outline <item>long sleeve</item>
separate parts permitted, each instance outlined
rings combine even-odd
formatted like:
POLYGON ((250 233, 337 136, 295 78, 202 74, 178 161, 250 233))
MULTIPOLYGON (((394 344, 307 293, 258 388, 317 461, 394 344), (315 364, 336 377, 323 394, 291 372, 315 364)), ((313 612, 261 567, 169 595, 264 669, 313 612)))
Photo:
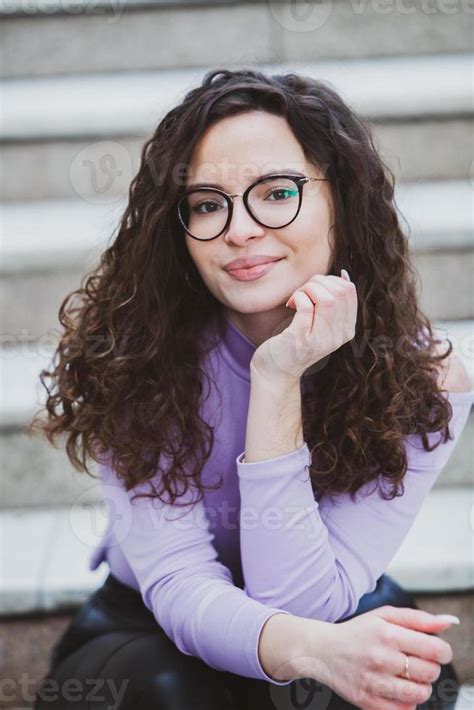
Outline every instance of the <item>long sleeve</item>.
MULTIPOLYGON (((308 618, 332 622, 345 618, 355 612, 361 596, 375 589, 377 580, 386 569, 409 531, 423 502, 448 460, 467 421, 474 398, 474 391, 448 393, 454 411, 449 427, 454 437, 430 452, 424 451, 419 435, 405 437, 408 467, 404 480, 404 494, 391 500, 384 500, 371 482, 359 489, 354 503, 348 494, 321 497, 319 501, 315 500, 307 468, 312 458, 306 442, 293 452, 267 460, 245 463, 243 451, 236 459, 241 499, 240 535, 242 563, 246 591, 252 598, 308 618)), ((432 432, 428 436, 431 445, 439 440, 440 434, 432 432)))
MULTIPOLYGON (((230 570, 219 562, 202 501, 193 507, 171 506, 158 500, 142 497, 131 500, 133 494, 147 490, 142 484, 127 492, 109 464, 101 464, 100 468, 103 496, 109 511, 108 545, 119 545, 138 582, 144 603, 153 613, 158 623, 182 653, 198 657, 213 668, 267 681, 276 685, 288 685, 291 681, 279 682, 268 676, 261 665, 258 654, 258 644, 260 633, 267 619, 281 610, 252 599, 241 589, 234 585, 230 570)), ((189 492, 179 499, 180 503, 192 500, 189 492)))

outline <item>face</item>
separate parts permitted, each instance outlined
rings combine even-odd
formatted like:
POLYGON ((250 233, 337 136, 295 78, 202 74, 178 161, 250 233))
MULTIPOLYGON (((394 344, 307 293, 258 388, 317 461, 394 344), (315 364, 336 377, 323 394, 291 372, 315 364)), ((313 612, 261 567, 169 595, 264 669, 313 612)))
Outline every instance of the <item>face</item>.
MULTIPOLYGON (((196 267, 208 289, 222 304, 229 318, 257 345, 271 335, 281 322, 294 314, 284 306, 291 294, 317 273, 325 275, 329 270, 331 259, 330 231, 333 212, 329 181, 304 183, 302 204, 299 214, 291 224, 279 229, 264 227, 257 223, 246 210, 241 197, 234 198, 233 215, 227 230, 217 238, 209 241, 199 241, 185 234, 187 247, 196 267), (279 258, 263 275, 253 280, 238 280, 223 268, 230 262, 240 257, 263 256, 279 258)), ((271 172, 298 171, 309 177, 325 177, 323 170, 308 162, 286 119, 261 111, 252 111, 247 113, 222 119, 205 133, 196 147, 189 165, 187 188, 196 183, 215 184, 228 193, 241 193, 261 175, 271 172)))

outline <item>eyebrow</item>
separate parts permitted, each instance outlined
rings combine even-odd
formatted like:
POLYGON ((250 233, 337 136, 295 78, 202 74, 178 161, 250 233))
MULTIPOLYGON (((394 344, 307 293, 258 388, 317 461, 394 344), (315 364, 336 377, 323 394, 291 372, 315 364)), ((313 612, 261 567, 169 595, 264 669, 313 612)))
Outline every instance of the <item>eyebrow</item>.
MULTIPOLYGON (((249 184, 253 184, 259 180, 273 175, 280 174, 292 175, 296 177, 305 177, 304 173, 297 171, 289 169, 284 169, 280 170, 275 170, 261 175, 257 177, 249 184)), ((201 182, 199 183, 193 183, 188 186, 187 190, 190 190, 203 187, 216 188, 224 191, 222 185, 217 183, 201 182)))

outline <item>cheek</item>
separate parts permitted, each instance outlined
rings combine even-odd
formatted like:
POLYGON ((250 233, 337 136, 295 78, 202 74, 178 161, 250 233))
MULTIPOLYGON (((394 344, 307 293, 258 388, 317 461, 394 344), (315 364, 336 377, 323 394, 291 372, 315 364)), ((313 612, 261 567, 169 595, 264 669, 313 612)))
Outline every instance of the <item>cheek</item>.
POLYGON ((329 240, 330 236, 328 233, 329 227, 328 223, 320 224, 310 220, 305 220, 292 235, 291 244, 294 254, 294 258, 300 268, 307 273, 308 278, 317 273, 326 274, 328 270, 331 258, 331 248, 329 240))
POLYGON ((308 211, 300 215, 302 220, 298 219, 291 232, 288 232, 288 243, 291 243, 291 247, 300 254, 308 255, 311 251, 324 252, 330 249, 329 240, 330 236, 329 231, 330 226, 326 214, 315 210, 308 211))
POLYGON ((207 249, 205 247, 210 247, 210 244, 202 244, 194 240, 187 236, 186 239, 187 248, 191 258, 199 272, 202 273, 206 272, 209 268, 208 263, 209 262, 212 250, 211 248, 207 249))
POLYGON ((211 292, 215 292, 219 278, 220 265, 222 258, 220 260, 216 249, 213 249, 212 243, 210 243, 188 245, 188 249, 191 257, 203 281, 211 292))

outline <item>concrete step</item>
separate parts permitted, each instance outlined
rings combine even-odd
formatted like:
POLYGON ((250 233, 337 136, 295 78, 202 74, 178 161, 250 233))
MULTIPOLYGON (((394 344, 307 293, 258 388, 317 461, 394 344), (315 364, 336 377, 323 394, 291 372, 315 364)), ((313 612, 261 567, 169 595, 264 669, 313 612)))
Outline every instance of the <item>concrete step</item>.
POLYGON ((472 248, 474 244, 473 234, 472 185, 471 181, 451 180, 422 182, 398 182, 395 189, 395 198, 399 211, 410 229, 410 243, 413 252, 453 251, 472 248))
MULTIPOLYGON (((0 276, 10 276, 81 267, 85 269, 93 264, 103 249, 127 204, 127 197, 118 197, 88 202, 77 199, 42 200, 27 202, 9 202, 2 207, 2 231, 0 238, 2 257, 0 265, 0 276)), ((409 230, 412 252, 454 252, 473 248, 472 185, 467 181, 407 182, 397 184, 395 195, 403 226, 409 230)))
POLYGON ((67 609, 79 605, 107 576, 107 565, 103 564, 95 571, 88 570, 89 557, 107 527, 107 512, 103 504, 85 504, 79 496, 70 506, 30 510, 0 511, 0 528, 2 536, 2 583, 0 593, 0 615, 9 615, 67 609))
MULTIPOLYGON (((117 225, 127 203, 127 198, 109 199, 105 198, 94 203, 76 199, 46 200, 27 202, 10 202, 2 206, 2 231, 0 237, 0 245, 2 256, 0 267, 0 276, 10 276, 66 270, 85 269, 93 264, 105 247, 108 239, 117 225)), ((470 185, 461 183, 458 202, 464 205, 470 185)), ((459 236, 462 241, 464 229, 460 223, 459 236)))
MULTIPOLYGON (((79 499, 86 504, 100 501, 101 493, 97 475, 97 468, 94 462, 89 465, 93 475, 79 472, 73 467, 66 454, 64 448, 56 449, 45 440, 35 437, 29 437, 21 430, 11 427, 0 432, 0 444, 2 451, 2 473, 0 481, 0 492, 1 508, 16 509, 63 506, 70 505, 79 499)), ((461 472, 460 468, 455 470, 459 478, 461 472)))
POLYGON ((441 319, 446 320, 457 319, 461 320, 474 318, 474 304, 472 286, 472 275, 474 271, 474 251, 471 249, 462 251, 445 253, 439 252, 415 254, 413 260, 414 265, 418 273, 420 290, 420 302, 423 310, 433 319, 441 319), (455 283, 455 291, 451 285, 455 283))
POLYGON ((472 564, 472 513, 474 501, 474 490, 472 486, 465 487, 433 489, 425 500, 407 536, 386 571, 408 589, 419 594, 441 592, 474 590, 474 568, 472 564))
POLYGON ((324 0, 296 12, 292 2, 245 2, 208 0, 204 2, 150 1, 120 3, 80 0, 57 2, 53 0, 33 1, 10 0, 0 5, 2 13, 3 72, 5 76, 37 75, 197 66, 206 64, 225 65, 236 63, 313 61, 326 58, 348 58, 471 51, 472 44, 468 2, 428 3, 419 1, 408 3, 347 2, 343 0, 324 0), (190 35, 182 28, 187 28, 200 41, 190 41, 190 35), (169 36, 174 38, 171 52, 169 36))
POLYGON ((73 610, 59 614, 47 615, 0 617, 0 647, 2 651, 2 680, 9 680, 3 686, 5 690, 3 694, 2 710, 26 710, 32 708, 36 693, 40 686, 41 681, 48 672, 50 654, 54 645, 66 628, 72 617, 73 610))
MULTIPOLYGON (((183 69, 142 72, 8 80, 4 82, 4 106, 0 153, 5 175, 16 174, 17 180, 3 180, 2 191, 5 200, 28 200, 79 197, 94 202, 105 197, 125 196, 131 179, 137 170, 144 139, 155 127, 166 110, 180 101, 186 91, 201 81, 205 69, 183 69), (103 169, 104 155, 115 164, 115 169, 103 169)), ((330 81, 353 106, 372 121, 375 143, 384 159, 399 180, 471 179, 472 123, 473 103, 470 85, 471 59, 468 55, 438 56, 282 65, 262 65, 261 69, 273 71, 298 71, 330 81)))
MULTIPOLYGON (((15 79, 5 80, 3 84, 4 107, 2 123, 3 140, 28 140, 146 134, 152 130, 156 122, 193 86, 201 80, 208 68, 174 69, 122 73, 15 79), (36 107, 34 113, 28 110, 32 106, 36 107)), ((474 105, 471 88, 472 54, 338 61, 325 61, 309 63, 255 64, 269 73, 295 71, 330 82, 355 109, 370 119, 403 119, 428 116, 442 118, 473 114, 474 105)))

